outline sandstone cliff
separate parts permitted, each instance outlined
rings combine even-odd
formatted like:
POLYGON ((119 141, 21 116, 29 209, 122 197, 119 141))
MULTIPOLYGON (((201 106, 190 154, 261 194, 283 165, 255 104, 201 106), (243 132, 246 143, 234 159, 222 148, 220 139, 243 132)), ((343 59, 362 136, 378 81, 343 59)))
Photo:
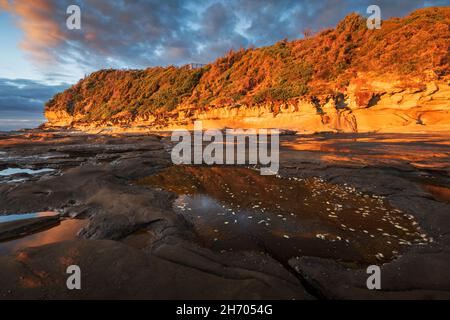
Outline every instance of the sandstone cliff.
POLYGON ((205 128, 242 127, 274 127, 305 132, 329 131, 362 132, 374 131, 399 132, 450 131, 450 7, 421 9, 404 18, 384 21, 380 30, 368 30, 362 17, 354 14, 347 16, 334 30, 325 30, 313 37, 290 42, 282 41, 270 47, 233 52, 202 68, 192 70, 186 67, 151 68, 144 70, 105 70, 94 73, 47 103, 45 114, 51 127, 59 126, 90 130, 109 128, 117 130, 168 130, 182 127, 191 128, 194 120, 202 120, 205 128))

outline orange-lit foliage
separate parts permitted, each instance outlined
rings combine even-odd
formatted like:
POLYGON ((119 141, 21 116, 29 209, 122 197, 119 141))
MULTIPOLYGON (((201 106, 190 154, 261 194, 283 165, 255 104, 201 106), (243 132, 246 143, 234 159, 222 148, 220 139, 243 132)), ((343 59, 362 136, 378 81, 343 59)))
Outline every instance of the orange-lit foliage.
POLYGON ((373 73, 378 77, 415 78, 419 79, 444 77, 450 74, 449 40, 450 7, 419 9, 403 19, 395 18, 383 22, 380 30, 367 30, 365 19, 357 14, 350 14, 333 29, 326 30, 305 39, 290 42, 283 40, 271 46, 255 49, 233 51, 204 68, 192 70, 186 67, 151 68, 144 70, 132 70, 126 71, 104 70, 93 73, 68 90, 55 96, 47 105, 48 109, 65 109, 71 114, 81 115, 87 120, 98 120, 120 115, 134 116, 139 114, 164 112, 173 109, 181 104, 193 106, 218 105, 239 103, 252 104, 270 101, 283 101, 304 96, 322 96, 342 90, 361 73, 373 73))

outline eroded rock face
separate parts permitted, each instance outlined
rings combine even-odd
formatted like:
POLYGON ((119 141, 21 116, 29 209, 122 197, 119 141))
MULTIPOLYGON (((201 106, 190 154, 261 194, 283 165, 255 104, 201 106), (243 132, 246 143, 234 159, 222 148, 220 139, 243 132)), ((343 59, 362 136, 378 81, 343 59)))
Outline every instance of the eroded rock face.
POLYGON ((51 125, 57 127, 70 127, 72 124, 74 120, 72 116, 67 112, 63 110, 46 110, 45 112, 45 116, 51 125))
POLYGON ((179 116, 179 121, 184 120, 187 124, 196 120, 202 120, 205 127, 227 127, 248 128, 267 127, 291 129, 303 132, 337 131, 344 132, 400 132, 445 131, 450 129, 450 85, 445 82, 431 82, 418 89, 402 89, 393 84, 385 82, 375 82, 348 86, 348 91, 334 97, 322 97, 322 103, 314 103, 301 100, 294 104, 288 103, 277 107, 273 105, 228 107, 211 108, 206 111, 194 110, 191 115, 186 118, 179 116), (366 95, 366 99, 361 99, 361 95, 366 95))
POLYGON ((106 122, 96 122, 88 123, 76 120, 70 115, 63 113, 45 112, 49 121, 47 126, 68 126, 87 131, 96 131, 107 128, 112 131, 127 131, 170 130, 181 128, 193 129, 193 121, 202 121, 203 128, 275 128, 295 130, 301 132, 425 132, 446 131, 450 130, 450 87, 448 83, 443 81, 433 81, 414 88, 405 88, 395 82, 367 81, 355 81, 346 90, 334 96, 325 96, 320 99, 308 101, 300 99, 296 102, 264 104, 252 106, 242 105, 226 106, 212 106, 203 108, 189 107, 181 107, 171 112, 165 113, 157 119, 154 115, 142 116, 135 119, 131 116, 117 121, 113 119, 106 122))

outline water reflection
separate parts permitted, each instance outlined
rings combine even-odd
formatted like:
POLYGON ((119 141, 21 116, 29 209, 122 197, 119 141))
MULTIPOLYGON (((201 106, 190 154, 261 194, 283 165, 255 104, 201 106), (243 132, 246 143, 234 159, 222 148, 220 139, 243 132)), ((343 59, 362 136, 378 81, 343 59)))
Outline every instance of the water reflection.
POLYGON ((0 242, 0 255, 10 254, 18 250, 31 247, 35 247, 58 242, 75 239, 79 230, 86 226, 89 220, 73 220, 69 219, 62 221, 56 226, 44 231, 36 233, 20 238, 4 242, 0 242))
POLYGON ((24 214, 16 214, 0 216, 0 223, 7 222, 9 222, 21 220, 33 218, 44 217, 53 216, 58 215, 58 213, 53 211, 48 211, 46 212, 40 212, 24 214))
POLYGON ((29 174, 31 175, 36 174, 43 173, 55 171, 54 169, 38 169, 34 170, 32 169, 12 168, 8 168, 0 171, 0 176, 7 176, 15 174, 29 174))
POLYGON ((264 250, 284 260, 294 256, 311 255, 358 263, 371 263, 389 260, 409 245, 424 245, 430 241, 413 218, 390 206, 380 197, 364 195, 349 187, 330 184, 320 179, 308 179, 304 180, 295 178, 283 179, 272 176, 262 176, 257 172, 246 168, 230 167, 173 166, 160 173, 140 180, 138 184, 163 188, 178 193, 179 197, 174 204, 174 209, 191 221, 203 244, 216 250, 264 250))
POLYGON ((394 133, 337 133, 333 134, 323 133, 312 135, 300 135, 283 137, 282 145, 286 162, 294 157, 309 161, 314 161, 319 158, 324 163, 331 163, 335 165, 376 166, 409 167, 421 169, 443 170, 449 172, 450 154, 450 141, 447 133, 411 134, 394 133))
POLYGON ((438 201, 450 204, 450 188, 438 185, 430 184, 424 184, 423 186, 425 190, 427 190, 433 197, 436 201, 438 201))

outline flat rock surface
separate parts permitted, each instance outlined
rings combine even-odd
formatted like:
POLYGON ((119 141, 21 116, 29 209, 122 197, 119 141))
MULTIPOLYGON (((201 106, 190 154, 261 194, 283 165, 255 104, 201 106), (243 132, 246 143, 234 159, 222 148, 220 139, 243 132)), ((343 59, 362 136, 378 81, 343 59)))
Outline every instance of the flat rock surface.
MULTIPOLYGON (((53 170, 0 176, 0 214, 15 214, 54 210, 64 217, 89 219, 87 226, 80 230, 78 239, 27 249, 0 257, 0 297, 4 299, 22 298, 53 299, 141 298, 164 299, 169 298, 210 299, 309 299, 318 298, 373 299, 394 298, 407 299, 430 298, 450 298, 450 281, 448 271, 450 267, 450 207, 449 194, 450 150, 448 137, 436 135, 392 136, 387 135, 323 134, 306 136, 288 135, 282 137, 280 176, 302 178, 317 177, 334 184, 382 197, 391 205, 414 217, 426 234, 433 240, 424 245, 411 245, 392 261, 380 265, 382 272, 382 290, 372 291, 366 288, 366 266, 311 256, 294 255, 287 263, 276 259, 276 253, 266 250, 229 252, 214 251, 201 245, 192 223, 172 209, 176 194, 159 188, 138 185, 134 182, 172 166, 169 151, 171 146, 167 137, 152 135, 91 135, 72 132, 27 132, 0 136, 0 170, 12 169, 53 170), (67 265, 78 264, 82 271, 82 290, 66 290, 67 265)), ((39 218, 32 223, 24 221, 0 224, 0 235, 35 224, 39 226, 57 223, 56 218, 39 218)))
POLYGON ((188 251, 177 251, 182 256, 192 256, 196 263, 188 261, 179 263, 151 254, 147 254, 142 251, 115 241, 105 240, 79 240, 65 242, 22 251, 13 256, 0 257, 3 274, 0 278, 0 297, 4 299, 94 299, 184 299, 188 297, 192 299, 306 299, 311 298, 303 289, 296 279, 285 274, 278 276, 277 271, 283 273, 282 268, 268 258, 261 256, 249 257, 261 263, 265 263, 275 276, 256 269, 234 266, 231 258, 229 263, 223 264, 188 251), (82 290, 68 290, 66 284, 67 275, 66 269, 71 264, 76 264, 81 268, 82 282, 82 290), (221 288, 215 291, 211 288, 221 288))

